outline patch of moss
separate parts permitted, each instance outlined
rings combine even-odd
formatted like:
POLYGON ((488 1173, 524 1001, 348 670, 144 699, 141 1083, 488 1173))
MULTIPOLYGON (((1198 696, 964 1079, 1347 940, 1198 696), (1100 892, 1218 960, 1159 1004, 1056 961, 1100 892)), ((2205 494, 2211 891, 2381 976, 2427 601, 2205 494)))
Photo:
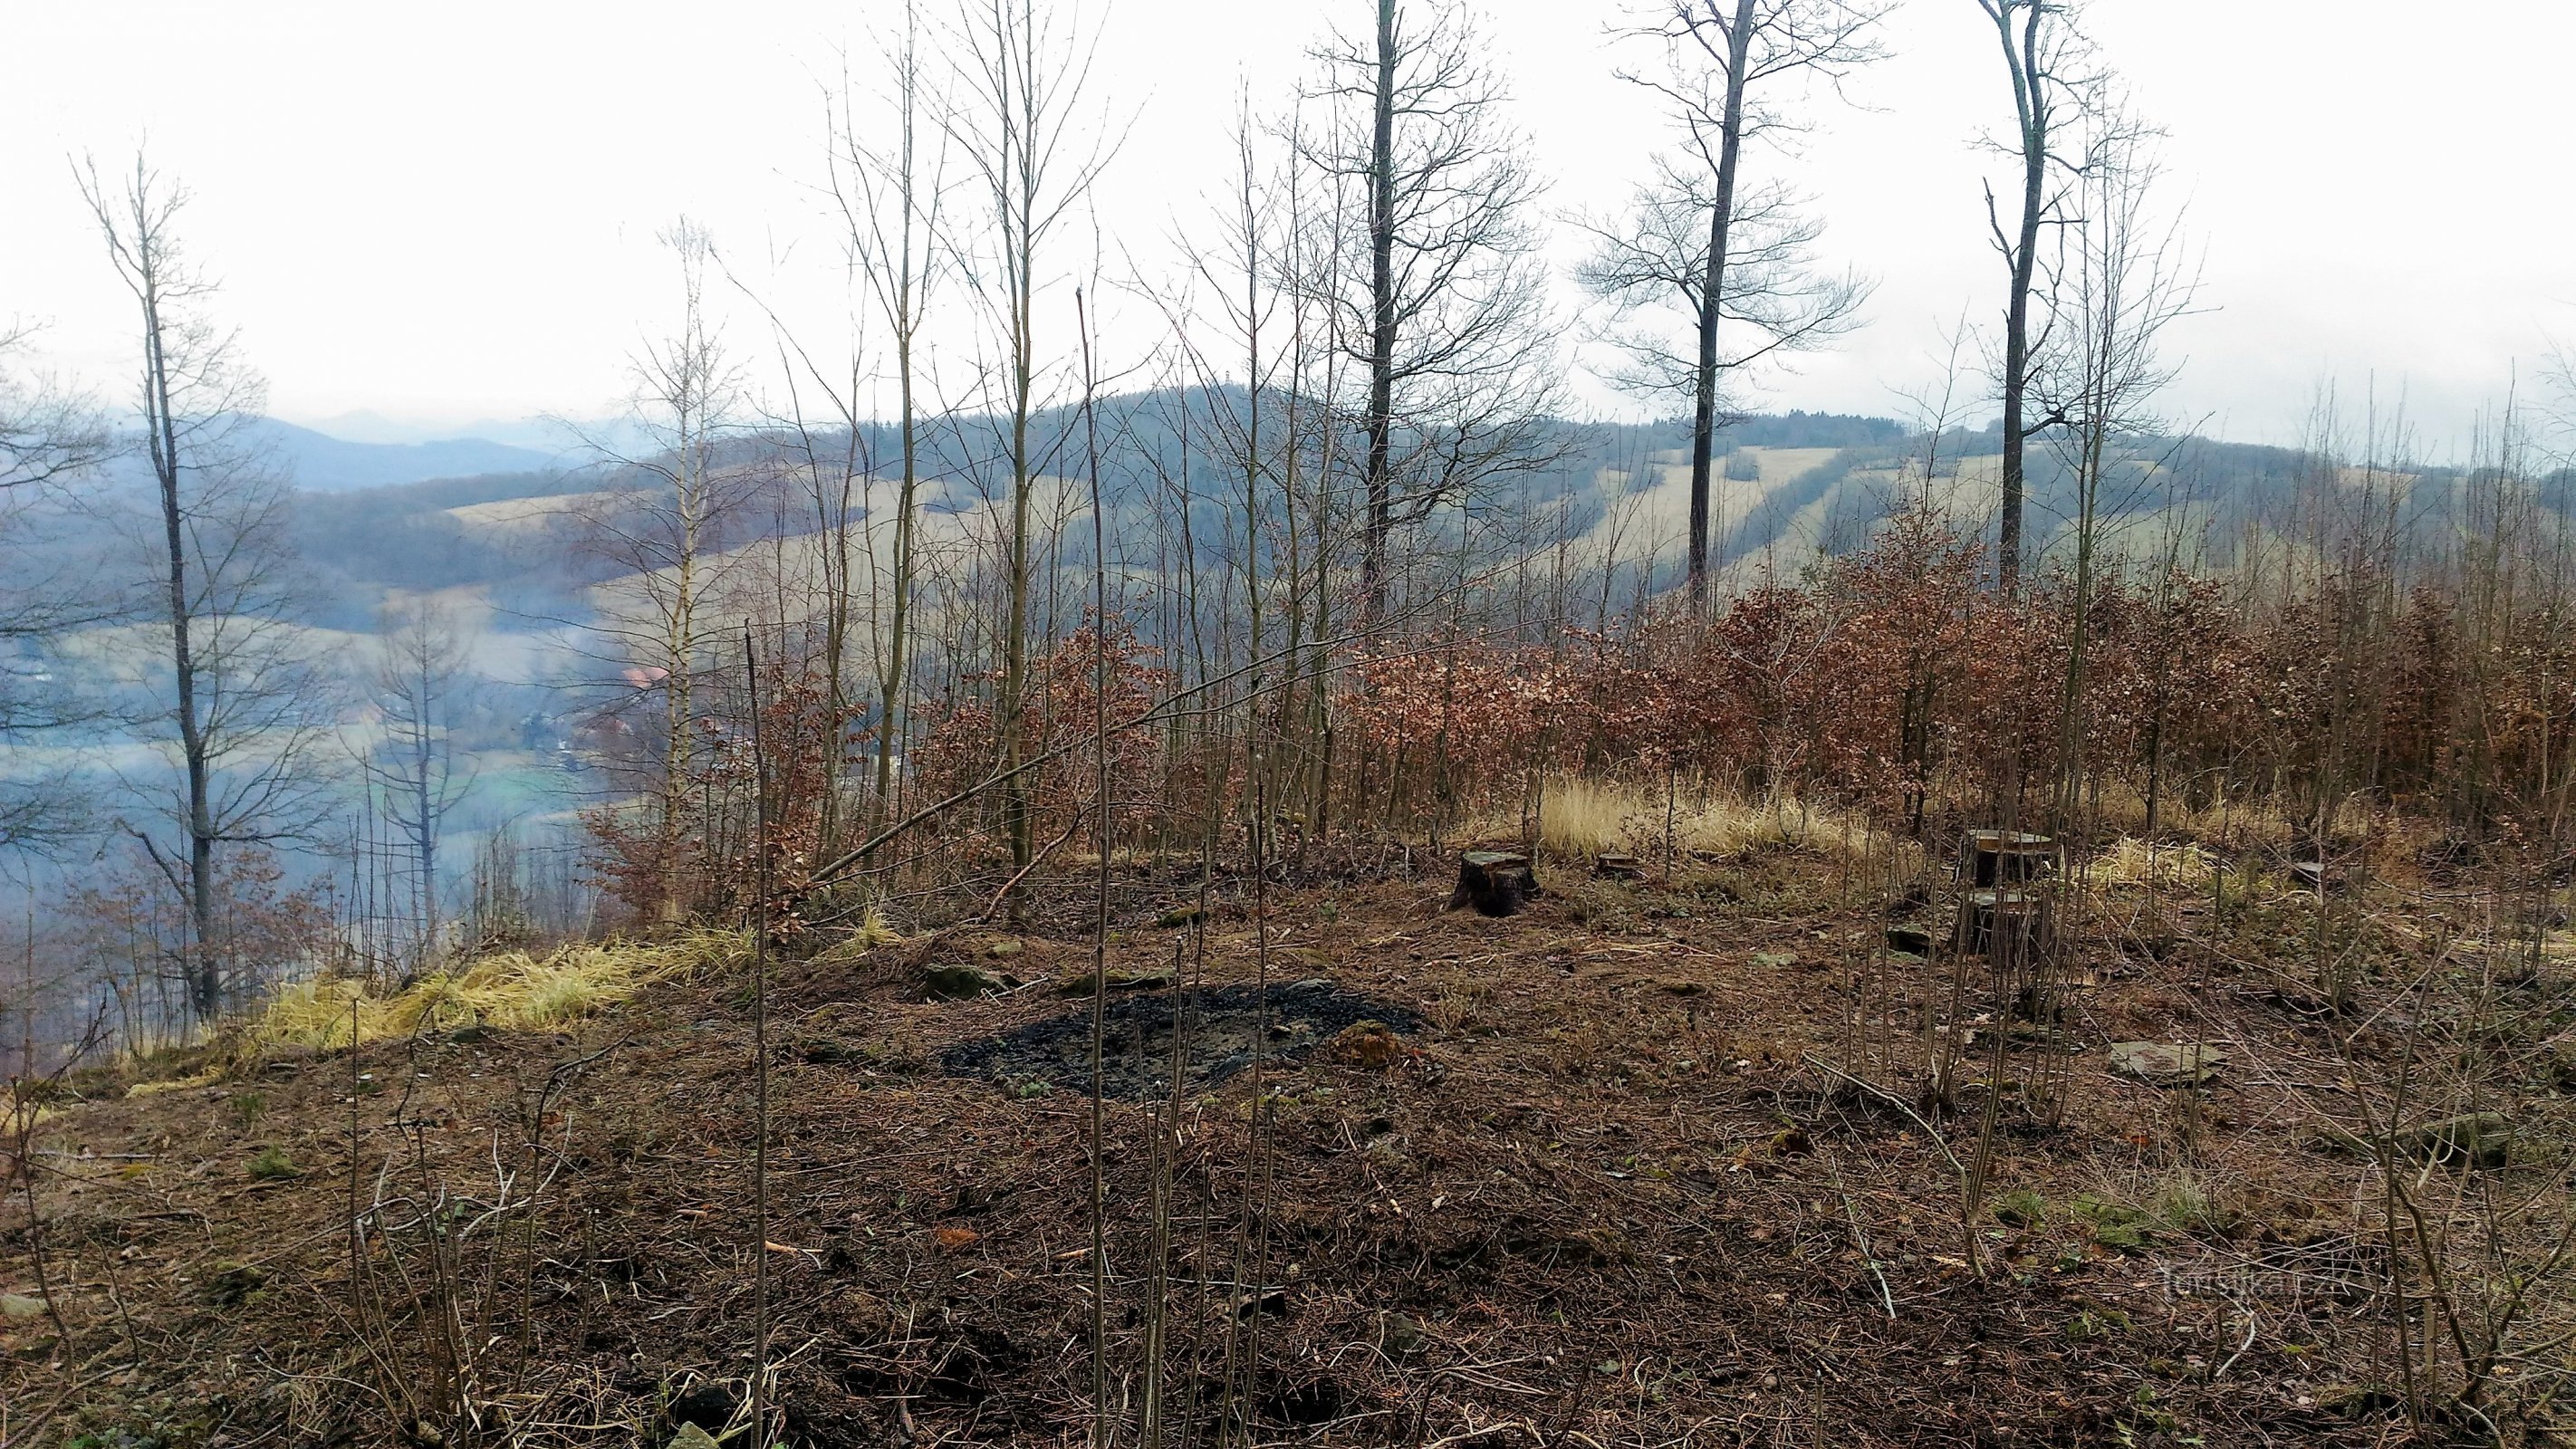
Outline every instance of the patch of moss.
POLYGON ((1992 1216, 2009 1226, 2027 1228, 2040 1226, 2046 1219, 2047 1205, 2044 1196, 2027 1189, 2020 1189, 2000 1194, 1988 1208, 1992 1216))
POLYGON ((2142 1249, 2153 1240, 2154 1226, 2148 1213, 2137 1207, 2088 1192, 2078 1195, 2071 1206, 2075 1214, 2091 1223, 2093 1240, 2101 1246, 2124 1252, 2142 1249))
POLYGON ((203 1292, 208 1301, 218 1307, 232 1308, 241 1306, 266 1286, 269 1279, 268 1271, 257 1265, 226 1261, 218 1263, 212 1275, 205 1280, 203 1292))

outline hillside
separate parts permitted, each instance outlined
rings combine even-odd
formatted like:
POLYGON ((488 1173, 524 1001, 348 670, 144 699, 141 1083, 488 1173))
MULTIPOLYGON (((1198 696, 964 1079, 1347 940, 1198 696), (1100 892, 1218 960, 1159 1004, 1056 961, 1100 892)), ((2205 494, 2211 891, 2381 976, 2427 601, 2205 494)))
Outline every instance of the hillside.
POLYGON ((274 419, 261 419, 253 429, 253 441, 288 471, 298 487, 311 492, 337 492, 472 475, 554 469, 559 461, 549 452, 472 438, 399 443, 350 441, 274 419))
MULTIPOLYGON (((1739 418, 1722 433, 1714 555, 1737 582, 1859 546, 1898 498, 1917 487, 1926 456, 1937 455, 1936 502, 1974 524, 1995 513, 2000 444, 1992 430, 1955 430, 1933 443, 1889 419, 1793 413, 1739 418)), ((358 622, 384 588, 425 591, 555 574, 574 561, 573 584, 605 579, 573 559, 579 506, 641 483, 618 468, 526 469, 349 489, 311 498, 297 511, 304 555, 322 571, 328 620, 358 622)), ((1473 502, 1478 515, 1543 514, 1598 556, 1652 570, 1651 588, 1673 584, 1687 517, 1687 432, 1679 423, 1619 424, 1563 421, 1550 425, 1544 463, 1493 479, 1473 502)), ((2151 554, 2174 548, 2206 567, 2225 567, 2247 535, 2287 525, 2317 464, 2302 451, 2200 438, 2128 438, 2098 505, 2109 551, 2151 554)), ((1222 389, 1133 393, 1101 401, 1102 488, 1120 515, 1174 529, 1174 502, 1185 486, 1203 562, 1222 559, 1237 498, 1220 449, 1212 447, 1242 396, 1222 389)), ((962 413, 927 420, 922 427, 926 511, 965 515, 1002 490, 995 419, 962 413)), ((2404 532, 2438 546, 2477 474, 2457 467, 2420 467, 2377 475, 2404 532)), ((2080 507, 2065 461, 2042 443, 2029 451, 2030 537, 2042 554, 2063 543, 2080 507)), ((1072 476, 1080 412, 1056 407, 1032 418, 1032 452, 1045 476, 1072 476)), ((856 441, 856 458, 876 479, 859 503, 882 504, 900 448, 892 429, 873 425, 856 441)), ((754 471, 794 467, 798 450, 785 438, 747 433, 728 446, 729 466, 754 471)), ((728 548, 811 527, 809 504, 735 526, 728 548)), ((2562 516, 2576 503, 2576 473, 2543 479, 2537 498, 2562 516)), ((1079 528, 1067 538, 1060 561, 1079 567, 1089 553, 1079 528)), ((552 596, 523 601, 534 615, 564 602, 552 596)), ((836 457, 848 442, 835 435, 814 445, 836 457)))
MULTIPOLYGON (((608 575, 580 556, 580 507, 642 483, 613 465, 564 469, 529 464, 530 452, 492 469, 350 487, 307 488, 292 517, 299 551, 316 578, 308 605, 312 621, 361 628, 384 594, 501 585, 512 613, 558 615, 571 603, 563 587, 603 581, 608 575)), ((1192 516, 1208 558, 1218 557, 1232 500, 1220 457, 1209 450, 1220 409, 1241 403, 1233 394, 1168 390, 1119 396, 1102 403, 1103 485, 1116 507, 1142 514, 1167 499, 1175 481, 1187 478, 1194 490, 1192 516)), ((1518 507, 1562 500, 1576 529, 1590 528, 1601 514, 1604 473, 1641 472, 1687 439, 1675 425, 1557 423, 1554 457, 1544 466, 1497 481, 1497 498, 1518 507)), ((993 455, 994 419, 964 413, 930 420, 922 427, 926 511, 950 516, 970 512, 998 482, 993 455)), ((1815 462, 1846 446, 1894 447, 1902 429, 1887 420, 1797 413, 1744 419, 1730 429, 1729 446, 1815 462)), ((1051 477, 1067 473, 1081 414, 1069 406, 1043 411, 1032 420, 1033 452, 1051 477)), ((753 471, 791 466, 797 454, 789 439, 747 433, 728 446, 728 466, 753 471)), ((858 457, 878 480, 862 504, 881 499, 900 453, 894 430, 878 425, 858 439, 858 457)), ((741 548, 768 536, 775 526, 764 508, 759 519, 735 525, 725 546, 741 548)), ((790 533, 811 526, 809 513, 790 509, 782 517, 790 533)), ((835 455, 846 440, 833 436, 816 445, 835 455)), ((1088 556, 1078 537, 1068 550, 1068 562, 1088 556)), ((378 464, 398 472, 389 452, 378 464)))
MULTIPOLYGON (((1173 1442, 1201 1442, 1231 1413, 1263 1444, 2375 1444, 2397 1427, 2375 1303, 2393 1244, 2349 1138, 2381 1112, 2438 1115, 2376 1072, 2417 1038, 2470 1028, 2532 1049, 2564 979, 2555 953, 2533 997, 2479 995, 2469 958, 2425 958, 2443 985, 2394 1025, 2402 972, 2338 1020, 2300 986, 2307 901, 2291 878, 2253 869, 2212 900, 2188 850, 2147 878, 2105 856, 2061 1018, 2021 1022, 1979 967, 1888 952, 1891 925, 1946 933, 1946 907, 1856 894, 1841 846, 1759 833, 1665 881, 1590 880, 1579 856, 1542 862, 1546 897, 1509 920, 1442 910, 1446 880, 1369 872, 1277 886, 1259 912, 1244 882, 1220 883, 1203 928, 1162 926, 1201 891, 1195 867, 1122 871, 1112 967, 1104 1125, 1110 1390, 1130 1423, 1154 1386, 1173 1442), (2123 1074, 2137 1041, 2204 1043, 2207 1069, 2123 1074), (1173 963, 1193 986, 1194 1036, 1172 1055, 1173 963), (1929 1027, 1945 997, 1976 1029, 1946 1056, 1929 1027), (1962 1221, 1961 1175, 1990 1146, 1980 1210, 1962 1221), (1945 1099, 1926 1066, 1945 1059, 1960 1081, 1945 1099)), ((0 1388, 20 1424, 160 1447, 271 1442, 638 1444, 745 1422, 757 1267, 766 1266, 776 1411, 793 1443, 1078 1443, 1090 1394, 1086 1063, 1081 888, 1056 886, 1017 934, 970 926, 779 965, 770 998, 769 1228, 755 1231, 751 978, 732 956, 557 1029, 507 1030, 454 1014, 355 1053, 282 1047, 175 1081, 90 1076, 42 1122, 41 1238, 13 1209, 9 1242, 40 1247, 61 1329, 14 1268, 0 1388), (999 994, 937 1000, 975 979, 999 994)), ((2510 1167, 2428 1166, 2415 1192, 2527 1191, 2572 1125, 2561 1090, 2506 1073, 2493 1084, 2517 1134, 2510 1167)), ((2419 906, 2368 944, 2389 953, 2479 907, 2419 906)), ((2534 1342, 2563 1326, 2554 1298, 2521 1330, 2534 1342)), ((2492 1393, 2536 1414, 2503 1368, 2492 1393)))

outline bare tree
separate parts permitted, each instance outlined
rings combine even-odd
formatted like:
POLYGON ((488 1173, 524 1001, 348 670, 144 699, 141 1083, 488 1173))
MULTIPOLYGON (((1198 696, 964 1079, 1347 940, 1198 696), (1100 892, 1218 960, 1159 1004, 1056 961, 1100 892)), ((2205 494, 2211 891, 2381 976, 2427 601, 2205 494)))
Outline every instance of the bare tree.
POLYGON ((1344 259, 1332 269, 1335 342, 1368 378, 1356 428, 1362 435, 1361 571, 1363 627, 1383 619, 1389 602, 1391 542, 1398 528, 1417 523, 1487 481, 1552 459, 1545 420, 1557 397, 1535 231, 1526 216, 1540 189, 1521 137, 1503 121, 1504 88, 1483 62, 1484 43, 1458 0, 1377 0, 1374 30, 1363 36, 1336 34, 1314 53, 1323 70, 1316 93, 1334 102, 1333 118, 1307 138, 1307 162, 1362 193, 1362 207, 1341 212, 1344 259))
MULTIPOLYGON (((1850 315, 1864 293, 1854 281, 1789 280, 1786 294, 1759 295, 1783 282, 1783 241, 1793 252, 1813 238, 1785 219, 1785 194, 1774 191, 1748 207, 1738 197, 1744 142, 1788 124, 1760 93, 1784 78, 1803 75, 1835 82, 1880 53, 1871 34, 1894 0, 1662 0, 1649 21, 1633 29, 1665 47, 1665 73, 1658 77, 1630 76, 1665 98, 1686 136, 1682 156, 1666 160, 1660 195, 1649 192, 1633 235, 1659 252, 1657 270, 1695 260, 1698 274, 1683 303, 1693 314, 1696 350, 1690 368, 1693 449, 1687 575, 1693 608, 1706 605, 1713 461, 1722 374, 1742 362, 1721 359, 1720 323, 1733 317, 1775 337, 1820 340, 1850 315), (1706 237, 1683 245, 1655 233, 1677 231, 1694 218, 1706 237), (1735 229, 1740 219, 1767 233, 1745 243, 1735 229)), ((1632 286, 1669 286, 1669 279, 1648 275, 1632 286)))
POLYGON ((2006 265, 2008 279, 2000 376, 2002 411, 2001 497, 1997 555, 2000 583, 2007 596, 2017 591, 2022 566, 2027 439, 2060 420, 2050 417, 2029 421, 2028 401, 2046 331, 2044 317, 2034 330, 2034 293, 2045 279, 2040 267, 2044 233, 2066 220, 2067 172, 2082 173, 2082 159, 2070 160, 2070 142, 2079 147, 2080 123, 2096 106, 2101 79, 2086 68, 2091 48, 2074 26, 2078 0, 1977 0, 1996 33, 2010 75, 2017 123, 2011 141, 1998 147, 2018 166, 2016 209, 2010 226, 1990 184, 1985 192, 1991 236, 2006 265))
POLYGON ((2139 451, 2140 443, 2163 430, 2152 401, 2174 374, 2175 365, 2160 354, 2159 342, 2171 323, 2191 311, 2199 280, 2182 254, 2176 222, 2158 219, 2149 205, 2158 172, 2148 131, 2113 115, 2078 192, 2079 223, 2071 228, 2069 255, 2057 303, 2064 332, 2034 386, 2050 416, 2064 422, 2053 438, 2075 484, 2069 652, 2062 683, 2057 830, 2070 829, 2084 770, 2091 608, 2104 516, 2125 513, 2132 498, 2104 493, 2123 479, 2141 493, 2170 459, 2139 451))
POLYGON ((38 329, 22 320, 0 321, 0 494, 33 489, 80 475, 104 460, 110 452, 111 437, 91 400, 48 377, 27 371, 20 363, 38 329))
MULTIPOLYGON (((1193 644, 1198 644, 1200 540, 1195 537, 1189 462, 1193 422, 1201 419, 1199 450, 1235 477, 1218 552, 1233 579, 1218 599, 1221 647, 1234 639, 1224 617, 1237 605, 1241 610, 1243 658, 1263 660, 1280 613, 1292 639, 1302 633, 1308 600, 1299 559, 1312 540, 1299 536, 1308 511, 1299 486, 1298 390, 1284 383, 1298 366, 1298 290, 1285 223, 1296 181, 1295 163, 1263 165, 1248 100, 1239 100, 1229 187, 1208 216, 1215 244, 1182 239, 1188 287, 1205 286, 1206 303, 1184 296, 1164 300, 1182 377, 1176 414, 1183 457, 1177 470, 1148 459, 1175 505, 1167 511, 1180 528, 1177 595, 1193 644), (1204 329, 1219 339, 1214 357, 1198 339, 1204 329)), ((1265 747, 1252 751, 1256 769, 1277 769, 1278 740, 1262 729, 1265 747)), ((1257 662, 1245 684, 1252 697, 1265 692, 1265 674, 1257 662)), ((1198 676, 1209 674, 1213 663, 1198 647, 1190 652, 1198 676)), ((1287 698, 1273 718, 1286 725, 1287 698)), ((1288 649, 1292 670, 1298 646, 1288 649)))
POLYGON ((470 776, 459 778, 449 736, 470 684, 471 639, 452 610, 429 598, 411 597, 388 604, 379 615, 379 655, 368 689, 382 732, 364 762, 365 773, 382 794, 382 812, 410 857, 416 966, 436 950, 441 927, 438 853, 445 819, 470 786, 470 776))
POLYGON ((599 628, 637 698, 659 699, 650 764, 652 910, 665 922, 683 917, 691 812, 689 790, 698 730, 693 694, 710 632, 725 623, 706 617, 707 598, 717 585, 726 525, 752 484, 744 470, 726 467, 722 453, 743 405, 740 369, 728 352, 704 294, 714 244, 703 229, 684 217, 659 238, 678 261, 680 313, 675 331, 644 346, 635 358, 633 418, 650 446, 623 451, 593 438, 592 451, 641 486, 618 489, 586 510, 591 546, 624 575, 602 590, 599 628))
POLYGON ((1030 429, 1047 366, 1039 337, 1037 301, 1050 242, 1090 191, 1115 148, 1105 131, 1081 129, 1092 45, 1077 23, 1033 0, 965 0, 955 42, 960 72, 943 108, 943 126, 981 185, 990 210, 984 243, 958 258, 980 280, 1003 350, 1003 452, 1009 474, 1001 680, 996 720, 1004 772, 1003 815, 1015 870, 1025 871, 1035 856, 1026 784, 1021 772, 1023 703, 1027 681, 1031 620, 1033 509, 1042 464, 1030 429))
MULTIPOLYGON (((909 651, 918 569, 916 550, 922 447, 919 389, 923 335, 931 298, 945 271, 940 238, 946 151, 923 156, 922 109, 938 100, 924 95, 916 5, 906 0, 902 41, 886 54, 895 112, 894 136, 887 147, 862 146, 845 101, 834 151, 833 192, 845 223, 849 261, 863 280, 893 348, 900 468, 889 553, 882 570, 871 569, 871 580, 884 579, 876 655, 878 700, 872 827, 882 823, 892 798, 894 765, 911 656, 909 651)), ((854 433, 859 426, 855 405, 848 410, 854 433)))
POLYGON ((1575 274, 1580 285, 1615 309, 1607 338, 1624 359, 1611 381, 1648 398, 1688 398, 1693 422, 1693 464, 1687 582, 1694 609, 1706 604, 1713 524, 1713 434, 1738 400, 1730 396, 1729 380, 1780 354, 1822 346, 1852 329, 1871 286, 1855 273, 1827 274, 1813 266, 1811 247, 1822 228, 1799 212, 1792 197, 1778 185, 1736 194, 1733 217, 1721 229, 1708 224, 1713 211, 1707 172, 1665 157, 1657 181, 1640 188, 1629 215, 1615 221, 1580 221, 1596 243, 1575 274), (1715 349, 1722 322, 1744 331, 1747 340, 1723 354, 1715 349), (1711 246, 1723 244, 1731 252, 1722 266, 1711 266, 1711 246))
MULTIPOLYGON (((131 175, 112 186, 91 163, 79 167, 78 179, 116 271, 139 307, 141 448, 154 491, 157 616, 167 635, 167 716, 178 749, 181 781, 162 809, 178 839, 174 847, 150 829, 129 827, 188 906, 190 936, 181 949, 193 1010, 207 1020, 228 1004, 225 958, 214 947, 218 918, 217 848, 291 838, 312 827, 322 782, 318 749, 327 721, 328 693, 285 619, 289 597, 282 509, 288 492, 246 430, 265 400, 261 382, 237 358, 232 335, 218 330, 201 310, 216 288, 187 264, 175 228, 190 194, 137 156, 131 175)), ((141 794, 159 801, 167 792, 158 778, 133 782, 141 794)))

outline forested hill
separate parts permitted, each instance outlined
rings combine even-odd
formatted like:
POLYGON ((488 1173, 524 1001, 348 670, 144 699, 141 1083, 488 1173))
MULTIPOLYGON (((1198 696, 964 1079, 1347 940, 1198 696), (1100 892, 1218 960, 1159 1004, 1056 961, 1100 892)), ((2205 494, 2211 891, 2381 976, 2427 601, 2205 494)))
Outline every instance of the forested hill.
MULTIPOLYGON (((513 470, 308 493, 293 512, 299 550, 316 577, 315 621, 360 628, 384 591, 483 586, 543 614, 548 591, 586 581, 574 505, 545 502, 646 484, 630 466, 603 464, 513 470)), ((1738 417, 1721 432, 1716 557, 1727 567, 1786 566, 1854 546, 1929 463, 1945 503, 1966 518, 1990 515, 2001 439, 1991 425, 1928 437, 1886 417, 1793 412, 1738 417)), ((2164 548, 2180 531, 2201 563, 2219 564, 2246 529, 2283 522, 2302 482, 2320 476, 2321 462, 2300 450, 2197 438, 2128 438, 2095 501, 2116 546, 2164 548), (2129 526, 2159 534, 2120 542, 2129 526)), ((1689 435, 1683 422, 1624 423, 1555 420, 1539 435, 1541 461, 1488 479, 1477 502, 1490 510, 1553 506, 1551 526, 1577 536, 1606 526, 1619 508, 1629 553, 1677 549, 1685 503, 1689 435)), ((1245 400, 1239 389, 1165 389, 1102 398, 1093 409, 1103 486, 1117 509, 1172 509, 1186 495, 1202 539, 1214 539, 1240 499, 1232 458, 1245 400)), ((918 429, 925 507, 951 513, 1006 494, 1009 471, 1001 419, 960 413, 926 419, 918 429)), ((851 437, 746 430, 725 448, 733 466, 790 465, 810 453, 832 467, 854 456, 861 470, 885 478, 898 470, 902 443, 895 427, 878 423, 851 437)), ((2079 509, 2073 474, 2043 436, 2029 451, 2031 532, 2040 548, 2062 535, 2079 509)), ((2435 529, 2472 474, 2452 467, 2389 472, 2389 503, 2407 527, 2435 529)), ((1091 440, 1080 408, 1068 404, 1032 416, 1032 464, 1041 474, 1080 476, 1091 440)), ((2544 479, 2543 505, 2568 515, 2570 483, 2544 479)))
MULTIPOLYGON (((570 504, 551 507, 544 501, 644 484, 634 469, 602 461, 586 466, 521 468, 368 487, 307 490, 292 518, 300 553, 316 574, 318 620, 359 627, 384 588, 420 591, 480 584, 524 591, 579 576, 570 504)), ((1169 389, 1104 398, 1094 408, 1104 485, 1121 505, 1175 498, 1185 483, 1198 510, 1219 511, 1229 498, 1226 430, 1242 412, 1244 396, 1236 390, 1169 389)), ((1571 498, 1576 527, 1597 516, 1605 472, 1632 476, 1687 454, 1688 430, 1678 422, 1638 424, 1558 421, 1545 430, 1546 463, 1497 478, 1490 489, 1523 501, 1571 498)), ((1001 420, 961 413, 927 420, 917 429, 928 507, 954 511, 1007 488, 1001 420)), ((1906 431, 1891 419, 1791 411, 1741 418, 1722 434, 1723 449, 1895 449, 1906 431)), ((1084 467, 1085 422, 1079 407, 1068 404, 1032 416, 1032 459, 1041 472, 1066 476, 1084 467)), ((794 460, 810 450, 834 465, 853 451, 847 433, 807 437, 768 431, 745 433, 727 447, 730 460, 743 466, 794 460)), ((881 423, 861 430, 854 449, 861 469, 883 477, 900 469, 900 430, 881 423)))

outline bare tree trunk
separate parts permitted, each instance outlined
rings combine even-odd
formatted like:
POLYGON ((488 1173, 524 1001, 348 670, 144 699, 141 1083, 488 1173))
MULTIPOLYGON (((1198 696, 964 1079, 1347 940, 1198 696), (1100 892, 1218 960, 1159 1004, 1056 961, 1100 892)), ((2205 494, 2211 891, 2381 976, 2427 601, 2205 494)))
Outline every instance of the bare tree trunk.
POLYGON ((1034 857, 1031 811, 1023 763, 1032 577, 1031 518, 1038 478, 1029 435, 1038 377, 1034 311, 1039 255, 1048 236, 1090 186, 1106 159, 1105 142, 1087 156, 1060 152, 1070 137, 1069 116, 1080 105, 1085 63, 1033 0, 991 0, 979 7, 961 55, 967 109, 950 108, 947 124, 980 175, 991 201, 1001 329, 1009 355, 1007 453, 1010 481, 1002 674, 995 718, 1003 772, 1002 821, 1016 875, 1024 873, 1034 857))
POLYGON ((155 266, 147 262, 143 297, 151 450, 165 532, 169 618, 175 686, 175 717, 181 740, 187 792, 185 825, 189 848, 188 887, 190 940, 184 947, 192 1006, 201 1020, 211 1020, 222 1009, 225 984, 219 959, 211 948, 215 930, 214 855, 217 834, 210 806, 210 759, 196 695, 198 668, 192 641, 187 559, 179 491, 179 465, 155 266))
POLYGON ((891 810, 894 764, 899 737, 897 720, 904 703, 906 674, 911 665, 908 645, 915 574, 914 550, 918 492, 918 446, 912 328, 907 326, 897 334, 897 353, 901 471, 894 536, 886 646, 880 684, 872 830, 881 826, 891 810))
POLYGON ((187 853, 185 873, 178 881, 187 900, 189 936, 180 946, 191 1009, 202 1022, 213 1019, 222 1009, 226 984, 220 958, 213 949, 216 909, 214 858, 219 833, 211 802, 212 756, 198 694, 201 665, 192 631, 194 611, 181 481, 182 469, 166 291, 167 223, 185 195, 173 188, 156 193, 155 181, 138 155, 133 182, 118 209, 92 175, 88 196, 115 260, 140 308, 143 355, 142 395, 148 460, 153 471, 166 554, 166 613, 174 675, 173 718, 179 737, 185 777, 185 803, 181 822, 187 853))
POLYGON ((1733 211, 1741 146, 1746 65, 1755 19, 1755 0, 1737 0, 1736 12, 1727 34, 1725 93, 1719 140, 1715 192, 1710 209, 1708 253, 1700 300, 1693 410, 1687 583, 1691 609, 1703 613, 1708 603, 1712 476, 1719 363, 1717 345, 1728 251, 1728 230, 1733 211))
POLYGON ((1371 321, 1369 389, 1364 424, 1367 436, 1366 495, 1362 566, 1362 627, 1373 626, 1383 617, 1387 602, 1388 543, 1393 524, 1392 446, 1393 375, 1397 320, 1393 257, 1395 234, 1394 120, 1397 64, 1396 0, 1378 0, 1369 181, 1370 288, 1371 321))
POLYGON ((1996 26, 2011 75, 2016 105, 2018 158, 2023 171, 2018 224, 2009 241, 2004 241, 1991 190, 1988 195, 1989 218, 2006 253, 2010 279, 2006 307, 2002 391, 2001 495, 1997 547, 1998 581, 2007 598, 2017 594, 2022 563, 2026 439, 2032 430, 2026 422, 2026 401, 2032 378, 2031 299, 2035 281, 2036 251, 2048 204, 2045 190, 2051 142, 2051 108, 2043 87, 2053 83, 2045 72, 2040 46, 2043 20, 2053 7, 2045 0, 1981 0, 1996 26), (2022 22, 2018 39, 2013 31, 2016 17, 2022 22))

